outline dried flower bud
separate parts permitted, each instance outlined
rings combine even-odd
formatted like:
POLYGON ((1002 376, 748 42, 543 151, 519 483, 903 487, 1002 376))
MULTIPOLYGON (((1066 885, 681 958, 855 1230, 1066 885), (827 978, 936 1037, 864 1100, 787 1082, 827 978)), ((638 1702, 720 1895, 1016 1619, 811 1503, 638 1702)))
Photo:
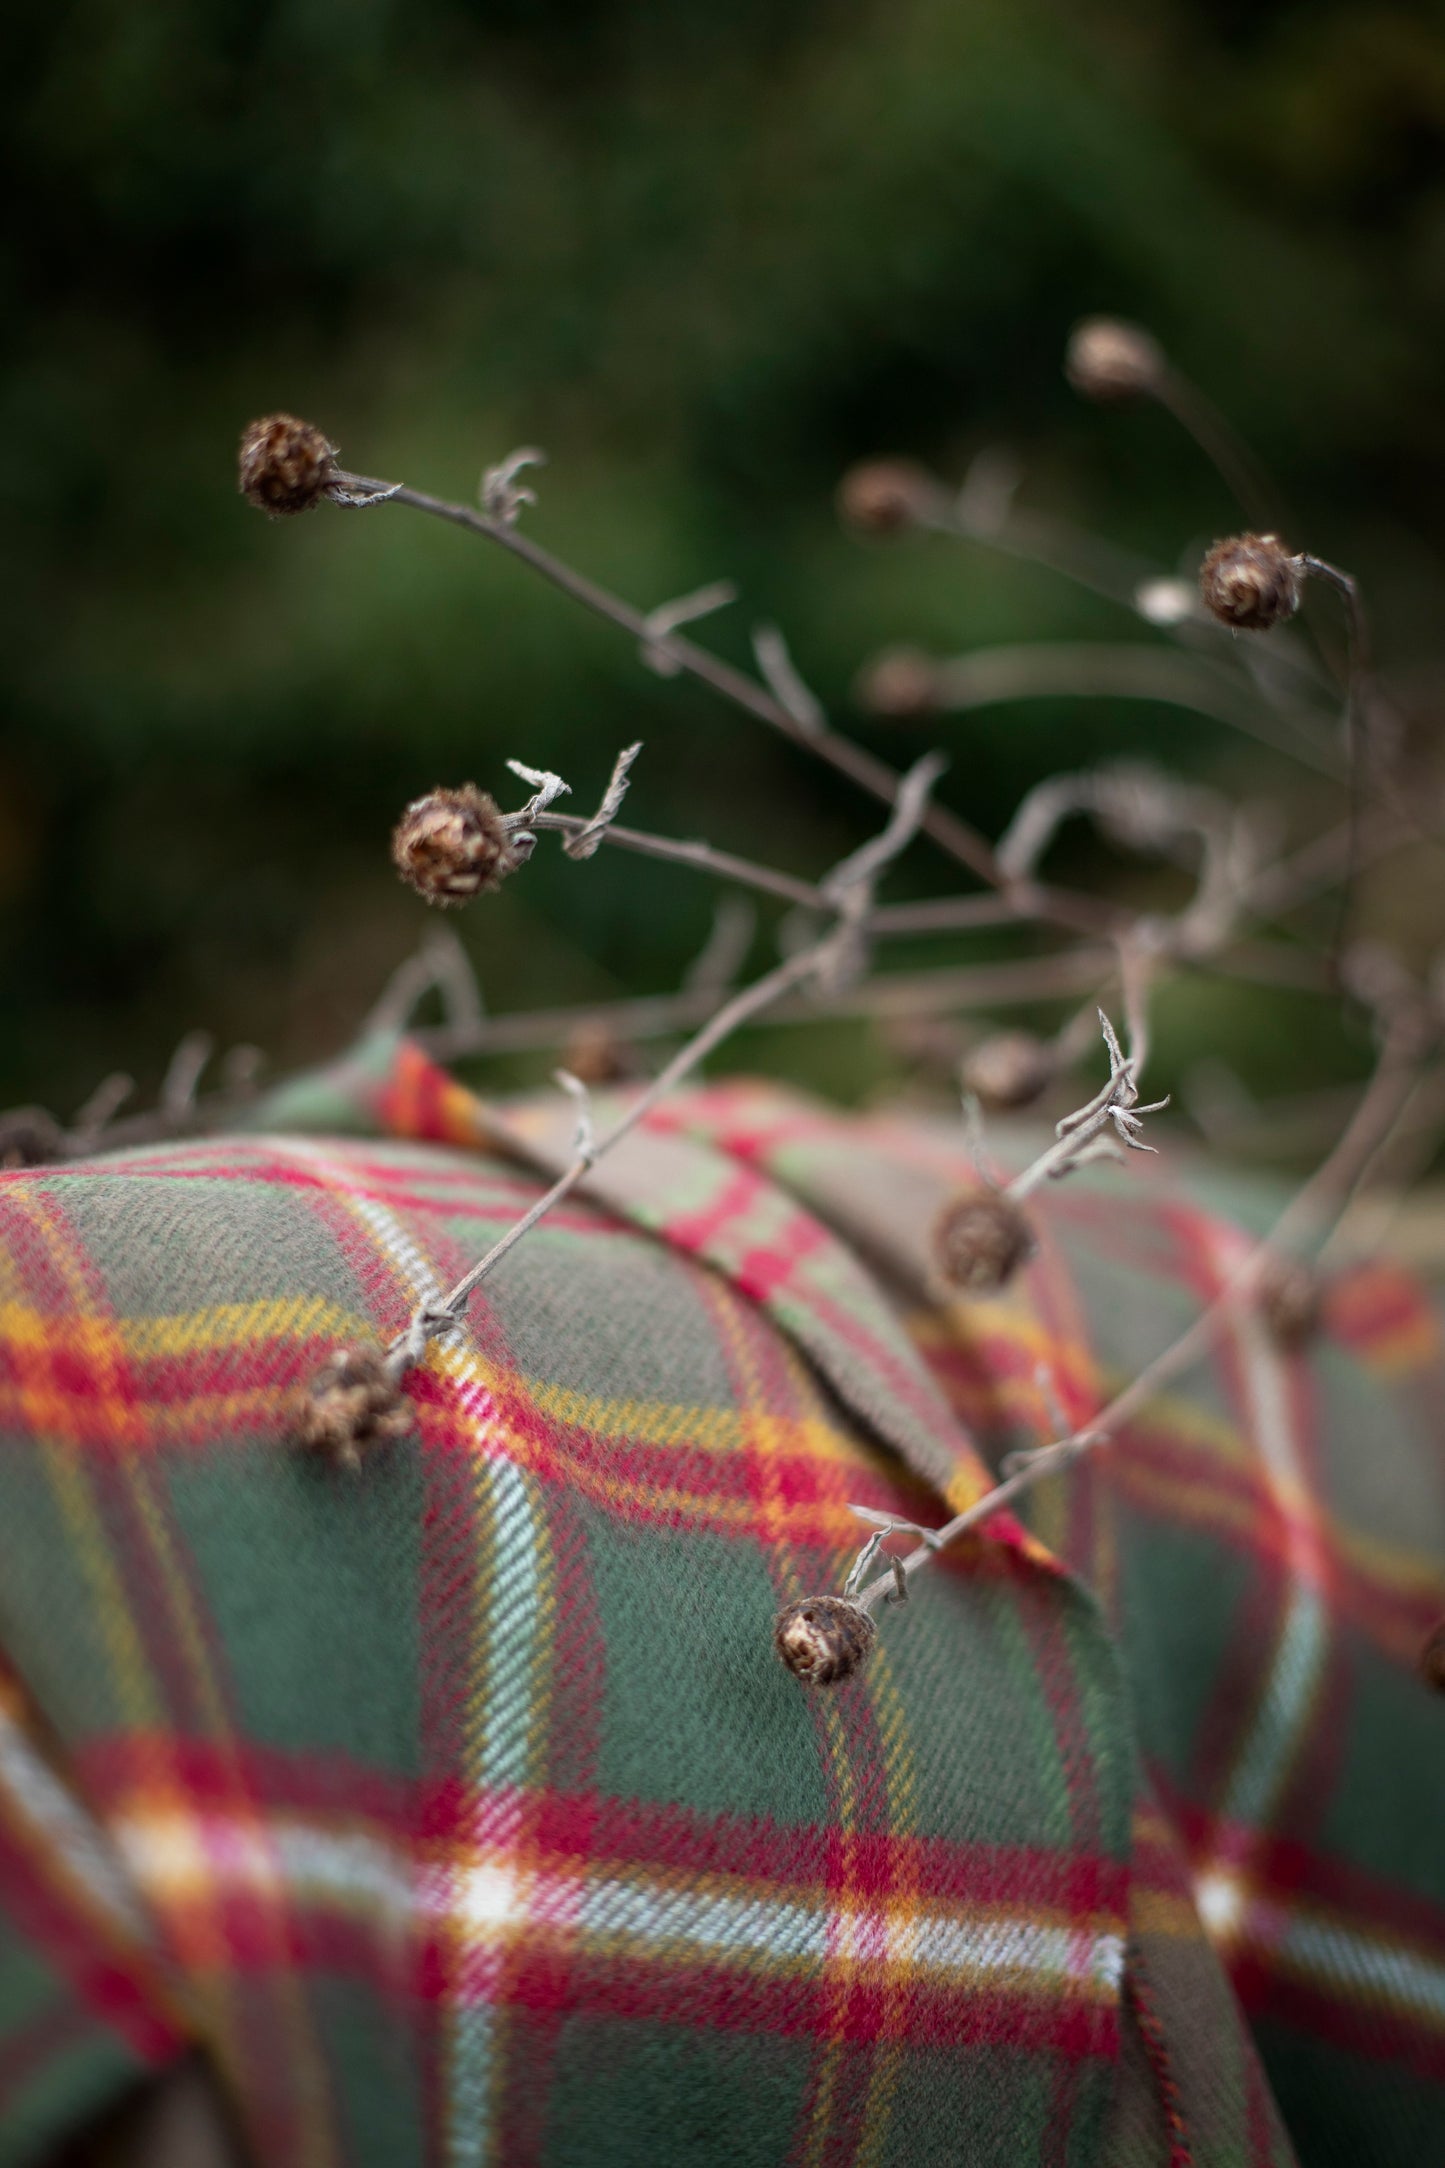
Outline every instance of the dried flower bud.
POLYGON ((1083 320, 1073 328, 1066 350, 1065 375, 1072 387, 1084 397, 1102 401, 1125 399, 1154 391, 1162 381, 1168 365, 1160 343, 1142 327, 1115 318, 1097 317, 1083 320))
POLYGON ((1216 618, 1233 629, 1266 630, 1293 616, 1299 607, 1301 578, 1298 563, 1277 536, 1248 533, 1216 542, 1203 561, 1200 574, 1200 592, 1205 605, 1216 618))
POLYGON ((934 1253, 940 1273, 949 1286, 974 1294, 987 1294, 1001 1289, 1034 1252, 1035 1240, 1028 1221, 1018 1206, 1001 1192, 985 1190, 966 1193, 947 1202, 940 1214, 934 1228, 934 1253))
POLYGON ((16 1108, 0 1115, 0 1170, 7 1171, 50 1163, 64 1156, 65 1136, 60 1126, 45 1109, 27 1106, 16 1108))
POLYGON ((937 666, 922 650, 908 646, 897 646, 880 653, 860 674, 856 691, 861 706, 878 716, 901 721, 924 717, 937 712, 939 705, 939 679, 937 666))
POLYGON ((961 1066, 962 1083, 987 1109, 1006 1110, 1027 1106, 1041 1096, 1056 1072, 1056 1058, 1050 1046, 1026 1031, 1005 1031, 986 1039, 970 1052, 961 1066))
POLYGON ((794 1675, 811 1685, 832 1685, 850 1676, 867 1656, 876 1636, 876 1624, 868 1611, 848 1598, 826 1595, 799 1600, 779 1613, 775 1623, 774 1643, 781 1660, 794 1675))
POLYGON ((443 907, 459 906, 484 890, 495 890, 522 859, 508 827, 493 797, 470 783, 453 789, 439 787, 407 806, 392 836, 392 858, 402 878, 430 903, 443 907))
POLYGON ((335 450, 319 429, 288 414, 277 414, 251 422, 241 436, 238 472, 238 488, 250 504, 274 517, 297 515, 316 504, 335 475, 335 450))
POLYGON ((921 1070, 935 1072, 953 1082, 964 1050, 963 1034, 952 1020, 937 1017, 901 1015, 880 1018, 878 1028, 886 1049, 898 1061, 921 1070))
POLYGON ((926 469, 911 460, 893 459, 859 463, 844 474, 837 490, 837 507, 843 523, 862 533, 875 536, 892 536, 916 524, 936 488, 926 469))
POLYGON ((1445 1694, 1445 1620, 1441 1620, 1432 1631, 1423 1645, 1418 1661, 1420 1672, 1426 1682, 1436 1693, 1445 1694))
POLYGON ((413 1427, 413 1407, 392 1378, 378 1348, 343 1347, 334 1351, 299 1399, 293 1414, 292 1434, 297 1445, 349 1470, 358 1469, 365 1451, 407 1436, 413 1427))
POLYGON ((561 1066, 586 1086, 599 1086, 626 1081, 639 1075, 639 1066, 634 1052, 606 1021, 601 1018, 580 1023, 572 1030, 564 1045, 561 1066))
POLYGON ((1271 1337, 1279 1348, 1292 1351, 1304 1345, 1317 1330, 1320 1318, 1322 1292, 1318 1276, 1310 1266, 1295 1258, 1276 1256, 1263 1267, 1255 1287, 1256 1301, 1271 1337))

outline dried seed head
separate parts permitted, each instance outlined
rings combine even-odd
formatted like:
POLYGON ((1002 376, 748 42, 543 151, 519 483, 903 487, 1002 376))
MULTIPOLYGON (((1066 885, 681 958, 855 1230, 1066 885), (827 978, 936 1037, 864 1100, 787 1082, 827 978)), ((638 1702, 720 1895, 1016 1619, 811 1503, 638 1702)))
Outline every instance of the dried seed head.
POLYGON ((896 646, 878 655, 861 673, 856 691, 861 705, 871 713, 892 720, 909 720, 934 714, 939 708, 939 679, 937 666, 924 652, 914 647, 896 646))
POLYGON ((892 536, 916 525, 935 488, 930 475, 918 463, 902 459, 863 462, 846 471, 837 489, 837 505, 841 521, 861 533, 876 536, 892 536))
POLYGON ((826 1595, 801 1599, 777 1614, 773 1642, 782 1661, 792 1673, 810 1685, 832 1685, 852 1675, 867 1655, 876 1636, 876 1624, 865 1608, 844 1597, 826 1595))
POLYGON ((634 1052, 606 1021, 601 1018, 577 1024, 564 1043, 561 1066, 585 1085, 598 1086, 625 1081, 638 1076, 639 1066, 634 1052))
POLYGON ((50 1114, 42 1108, 26 1106, 0 1114, 0 1170, 7 1171, 50 1163, 64 1156, 65 1134, 50 1114))
POLYGON ((292 1434, 297 1445, 351 1471, 359 1467, 365 1451, 407 1436, 413 1427, 413 1407, 388 1372, 381 1352, 374 1348, 341 1347, 333 1352, 307 1388, 300 1394, 293 1413, 292 1434))
POLYGON ((999 1191, 987 1190, 964 1193, 945 1204, 934 1227, 934 1252, 939 1271, 949 1286, 974 1294, 987 1294, 1001 1289, 1033 1253, 1036 1244, 1030 1224, 1017 1204, 999 1191))
POLYGON ((1432 1631, 1423 1645, 1418 1661, 1421 1674, 1429 1686, 1437 1693, 1445 1694, 1445 1620, 1441 1620, 1432 1631))
POLYGON ((1040 1097, 1056 1072, 1056 1058, 1049 1044, 1024 1031, 1004 1031, 984 1040, 968 1054, 961 1067, 961 1081, 988 1110, 1009 1110, 1027 1106, 1040 1097))
POLYGON ((460 906, 483 890, 495 890, 522 859, 496 801, 472 783, 450 789, 439 787, 407 806, 393 833, 392 858, 402 878, 430 903, 444 907, 460 906))
POLYGON ((1074 327, 1066 347, 1065 374, 1072 387, 1084 397, 1101 401, 1125 399, 1154 391, 1163 380, 1167 369, 1166 357, 1158 341, 1142 327, 1115 318, 1097 317, 1083 320, 1074 327))
POLYGON ((241 436, 237 486, 250 504, 276 518, 304 512, 317 503, 335 474, 335 450, 320 430, 288 414, 277 414, 251 422, 241 436))
POLYGON ((956 1076, 964 1049, 961 1032, 951 1020, 935 1017, 903 1015, 879 1019, 880 1034, 887 1049, 898 1061, 921 1070, 936 1072, 952 1081, 956 1076))
POLYGON ((1256 1285, 1256 1300, 1271 1337, 1280 1348, 1293 1351, 1308 1342, 1319 1326, 1322 1290, 1316 1271, 1298 1259, 1280 1256, 1271 1259, 1262 1269, 1256 1285))
POLYGON ((1216 542, 1201 564, 1200 593, 1207 608, 1221 622, 1234 629, 1265 630, 1293 616, 1299 607, 1301 577, 1298 563, 1276 535, 1247 533, 1216 542))

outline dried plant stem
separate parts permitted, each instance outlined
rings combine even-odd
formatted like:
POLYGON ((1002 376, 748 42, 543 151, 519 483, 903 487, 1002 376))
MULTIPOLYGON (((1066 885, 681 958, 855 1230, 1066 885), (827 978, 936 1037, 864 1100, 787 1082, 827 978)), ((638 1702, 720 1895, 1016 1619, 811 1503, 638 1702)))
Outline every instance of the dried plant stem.
MULTIPOLYGON (((1377 1067, 1359 1100, 1353 1118, 1329 1156, 1289 1202, 1266 1237, 1254 1247, 1228 1279, 1208 1308, 1168 1347, 1152 1361, 1083 1429, 1031 1453, 1012 1474, 896 1563, 905 1576, 911 1575, 964 1533, 986 1521, 1044 1478, 1110 1438, 1162 1387, 1186 1371, 1209 1347, 1235 1304, 1250 1291, 1267 1263, 1286 1245, 1319 1228, 1344 1209, 1368 1163, 1413 1093, 1419 1072, 1419 1025, 1414 1017, 1399 1020, 1387 1036, 1377 1067)), ((896 1578, 891 1566, 854 1599, 867 1609, 896 1591, 896 1578)))
POLYGON ((1093 534, 1048 515, 1017 508, 1011 500, 1022 476, 1011 464, 1006 487, 1000 491, 981 478, 981 469, 1008 456, 997 452, 983 452, 975 462, 960 491, 952 492, 940 481, 919 508, 919 523, 935 532, 976 544, 1017 560, 1036 565, 1096 595, 1135 612, 1138 587, 1157 573, 1157 566, 1093 534))
MULTIPOLYGON (((507 520, 401 485, 343 472, 335 477, 343 502, 399 504, 445 520, 496 543, 584 607, 629 633, 650 657, 664 661, 815 754, 884 804, 893 805, 904 780, 901 773, 840 733, 819 724, 754 680, 675 630, 659 634, 657 614, 643 612, 547 551, 507 520)), ((946 808, 930 803, 921 822, 922 831, 956 860, 993 887, 1008 888, 991 844, 977 829, 946 808)), ((1107 933, 1118 930, 1121 914, 1092 897, 1035 884, 1029 891, 1027 915, 1078 933, 1107 933)))
MULTIPOLYGON (((342 473, 337 479, 343 489, 386 493, 385 502, 403 505, 467 528, 500 546, 581 605, 625 631, 642 646, 657 653, 719 695, 817 755, 881 801, 892 804, 901 781, 898 771, 835 731, 802 723, 791 709, 758 682, 674 630, 658 636, 654 619, 553 555, 513 526, 477 510, 408 487, 342 473)), ((991 847, 979 831, 945 808, 930 806, 923 822, 924 831, 960 862, 991 883, 996 878, 991 847)))
MULTIPOLYGON (((1112 953, 1103 946, 1082 946, 1037 957, 885 975, 832 995, 809 995, 806 1002, 784 997, 768 1011, 769 1025, 799 1025, 821 1020, 921 1015, 943 1008, 1006 1006, 1067 996, 1101 983, 1111 967, 1112 953)), ((602 1020, 626 1040, 666 1037, 706 1016, 714 997, 706 991, 687 991, 608 1004, 581 1004, 554 1009, 514 1012, 462 1033, 443 1026, 417 1032, 417 1041, 435 1058, 444 1062, 473 1055, 526 1053, 562 1044, 577 1025, 602 1020)))
POLYGON ((511 1249, 585 1178, 600 1157, 615 1146, 644 1119, 658 1101, 738 1027, 808 979, 822 962, 828 943, 822 942, 777 966, 723 1005, 642 1091, 611 1130, 577 1156, 558 1179, 504 1235, 453 1286, 438 1305, 424 1308, 388 1349, 388 1363, 397 1375, 421 1360, 428 1340, 458 1324, 468 1297, 511 1249))
POLYGON ((1195 442, 1253 525, 1264 530, 1279 525, 1285 516, 1280 491, 1258 459, 1220 409, 1186 376, 1172 366, 1166 367, 1152 385, 1153 396, 1195 442))
POLYGON ((422 1305, 387 1350, 386 1362, 394 1380, 421 1360, 431 1339, 460 1325, 467 1298, 523 1236, 580 1183, 600 1158, 624 1139, 660 1099, 739 1026, 815 977, 825 986, 857 965, 858 928, 866 919, 876 883, 914 837, 926 815, 929 792, 944 764, 939 755, 927 755, 902 777, 884 830, 836 865, 820 889, 834 917, 820 938, 726 1001, 670 1060, 601 1139, 595 1138, 586 1087, 564 1071, 557 1076, 581 1108, 574 1158, 562 1175, 436 1305, 422 1305))
POLYGON ((1350 784, 1350 850, 1335 939, 1335 954, 1342 952, 1351 918, 1359 866, 1364 805, 1374 786, 1369 733, 1369 696, 1370 642, 1368 620, 1358 582, 1354 576, 1311 554, 1301 553, 1298 562, 1303 571, 1333 587, 1344 603, 1348 635, 1346 673, 1345 735, 1350 784))
POLYGON ((1183 708, 1244 732, 1274 750, 1334 780, 1343 780, 1347 771, 1336 751, 1316 734, 1323 716, 1311 710, 1307 719, 1291 708, 1263 704, 1253 683, 1243 686, 1238 673, 1213 657, 1198 658, 1141 643, 1060 642, 981 650, 937 663, 933 694, 938 708, 956 713, 1035 697, 1127 698, 1183 708), (1251 697, 1246 705, 1240 694, 1247 689, 1251 697))
MULTIPOLYGON (((613 823, 601 832, 601 842, 660 860, 686 865, 799 906, 826 908, 826 899, 818 885, 801 880, 783 872, 717 849, 702 840, 672 839, 613 823)), ((585 834, 591 824, 585 817, 563 814, 550 810, 528 817, 529 829, 554 831, 573 839, 585 834)))
POLYGON ((1089 1102, 1063 1117, 1057 1124, 1055 1140, 1007 1185, 1006 1196, 1019 1203, 1047 1180, 1057 1180, 1076 1167, 1099 1157, 1119 1155, 1119 1147, 1152 1153, 1154 1147, 1141 1142, 1142 1115, 1163 1110, 1166 1100, 1141 1108, 1137 1082, 1147 1051, 1147 1024, 1144 1005, 1145 971, 1138 955, 1121 948, 1119 963, 1131 1025, 1131 1048, 1125 1057, 1109 1020, 1102 1010, 1097 1011, 1109 1057, 1110 1077, 1089 1102))

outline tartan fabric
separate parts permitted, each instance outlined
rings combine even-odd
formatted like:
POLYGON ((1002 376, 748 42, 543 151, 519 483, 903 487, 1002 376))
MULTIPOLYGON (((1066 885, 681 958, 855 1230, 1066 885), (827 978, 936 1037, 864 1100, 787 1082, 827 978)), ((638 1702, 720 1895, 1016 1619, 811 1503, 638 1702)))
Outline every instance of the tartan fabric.
POLYGON ((272 1101, 255 1132, 0 1177, 0 2162, 25 2162, 99 2100, 198 2041, 224 2080, 257 2160, 271 2163, 1054 2163, 1105 2168, 1428 2161, 1445 2154, 1445 1721, 1412 1666, 1445 1594, 1444 1368, 1432 1312, 1408 1281, 1378 1266, 1334 1286, 1321 1347, 1285 1358, 1240 1314, 1211 1361, 1145 1410, 1124 1440, 930 1568, 858 1677, 830 1695, 800 1689, 770 1652, 775 1607, 838 1582, 858 1538, 850 1500, 934 1522, 981 1494, 999 1453, 1050 1433, 1040 1360, 1076 1421, 1187 1320, 1227 1274, 1244 1236, 1161 1178, 1077 1179, 1039 1199, 1040 1257, 1004 1300, 941 1304, 926 1262, 932 1212, 966 1173, 957 1135, 925 1121, 845 1118, 767 1087, 701 1088, 666 1105, 508 1259, 410 1384, 417 1433, 349 1480, 285 1450, 285 1402, 338 1340, 393 1332, 517 1215, 566 1153, 568 1122, 550 1102, 486 1108, 403 1043, 384 1042, 272 1101))

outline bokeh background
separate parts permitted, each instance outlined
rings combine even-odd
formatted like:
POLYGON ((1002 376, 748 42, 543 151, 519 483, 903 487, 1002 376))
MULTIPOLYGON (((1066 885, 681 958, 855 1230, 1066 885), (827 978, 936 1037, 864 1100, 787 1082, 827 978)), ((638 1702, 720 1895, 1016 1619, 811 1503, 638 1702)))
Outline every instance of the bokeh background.
MULTIPOLYGON (((901 450, 957 477, 984 445, 1006 443, 1024 467, 1023 497, 1177 569, 1238 518, 1216 477, 1158 408, 1085 405, 1059 371, 1068 326, 1099 308, 1146 321, 1270 459, 1312 548, 1356 569, 1370 589, 1380 645, 1427 739, 1438 704, 1445 488, 1445 18, 1438 7, 1076 0, 607 0, 466 7, 455 0, 64 0, 10 19, 0 153, 15 220, 2 245, 9 698, 0 743, 0 1103, 34 1098, 68 1115, 107 1069, 131 1070, 145 1097, 186 1028, 259 1044, 281 1070, 341 1046, 428 920, 388 870, 385 839, 401 803, 438 780, 502 785, 507 754, 559 769, 587 805, 622 741, 644 738, 629 817, 814 872, 868 831, 872 808, 698 688, 649 676, 629 645, 479 542, 401 511, 266 523, 234 494, 234 442, 249 416, 282 406, 321 422, 356 467, 469 498, 481 468, 521 441, 549 451, 530 531, 643 605, 726 575, 744 594, 705 636, 740 661, 753 623, 774 619, 836 719, 900 762, 938 741, 954 759, 945 795, 991 833, 1041 774, 1115 753, 1145 755, 1297 809, 1312 789, 1286 764, 1183 711, 1104 700, 1033 700, 915 727, 871 722, 852 691, 868 655, 899 639, 954 653, 1005 640, 1151 636, 1042 570, 936 538, 869 546, 840 530, 831 501, 838 474, 859 456, 901 450)), ((459 924, 493 1009, 671 987, 708 932, 710 885, 608 853, 575 868, 554 849, 459 924)), ((1363 1038, 1328 1004, 1188 981, 1161 1010, 1160 1081, 1218 1052, 1258 1091, 1304 1088, 1359 1069, 1363 1038)), ((758 1035, 743 1054, 854 1096, 888 1085, 898 1053, 865 1026, 758 1035)), ((1440 889, 1415 872, 1372 885, 1369 921, 1421 955, 1434 944, 1440 889)), ((1078 879, 1143 880, 1079 836, 1058 863, 1078 879)), ((940 870, 915 853, 894 892, 920 891, 940 870)), ((1004 935, 929 954, 1004 953, 1004 935)))

